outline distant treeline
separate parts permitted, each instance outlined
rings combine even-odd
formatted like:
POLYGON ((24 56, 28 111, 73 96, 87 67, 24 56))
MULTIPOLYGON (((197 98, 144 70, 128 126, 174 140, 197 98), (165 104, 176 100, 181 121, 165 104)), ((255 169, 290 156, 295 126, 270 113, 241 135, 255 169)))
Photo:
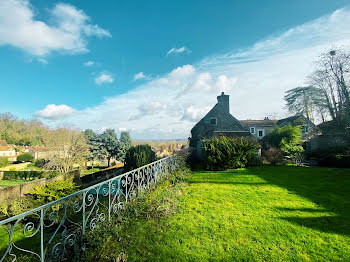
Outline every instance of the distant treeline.
POLYGON ((33 119, 29 120, 20 120, 18 119, 10 113, 4 113, 0 115, 0 140, 5 140, 9 144, 13 144, 21 146, 32 146, 43 145, 45 142, 45 137, 50 136, 50 129, 44 125, 41 121, 33 119))

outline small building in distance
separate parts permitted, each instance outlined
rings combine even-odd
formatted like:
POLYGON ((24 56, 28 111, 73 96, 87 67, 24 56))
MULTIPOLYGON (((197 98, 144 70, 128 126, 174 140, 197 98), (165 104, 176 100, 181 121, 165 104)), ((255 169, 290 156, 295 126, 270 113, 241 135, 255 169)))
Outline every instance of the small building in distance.
POLYGON ((9 161, 13 162, 17 160, 17 155, 18 155, 14 147, 13 146, 9 146, 5 140, 0 140, 0 157, 4 157, 8 158, 9 161))
POLYGON ((206 138, 208 139, 214 137, 220 136, 235 137, 252 137, 252 136, 248 129, 238 120, 230 114, 229 105, 229 95, 225 95, 223 91, 222 94, 217 97, 218 102, 191 130, 191 134, 189 146, 191 150, 198 158, 202 158, 202 151, 201 140, 206 138))

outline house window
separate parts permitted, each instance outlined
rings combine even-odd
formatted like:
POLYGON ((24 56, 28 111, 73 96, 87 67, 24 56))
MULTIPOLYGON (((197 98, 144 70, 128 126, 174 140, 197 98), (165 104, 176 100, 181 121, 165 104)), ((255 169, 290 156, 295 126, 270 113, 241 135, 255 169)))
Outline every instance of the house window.
POLYGON ((217 123, 217 119, 215 116, 214 118, 210 118, 210 123, 211 125, 215 125, 216 127, 217 123))
POLYGON ((250 127, 250 132, 251 134, 255 134, 255 127, 250 127))
POLYGON ((258 134, 259 139, 260 138, 264 137, 264 129, 259 129, 257 130, 258 134))
POLYGON ((307 125, 303 125, 301 126, 302 132, 302 134, 307 134, 308 132, 308 126, 307 125))

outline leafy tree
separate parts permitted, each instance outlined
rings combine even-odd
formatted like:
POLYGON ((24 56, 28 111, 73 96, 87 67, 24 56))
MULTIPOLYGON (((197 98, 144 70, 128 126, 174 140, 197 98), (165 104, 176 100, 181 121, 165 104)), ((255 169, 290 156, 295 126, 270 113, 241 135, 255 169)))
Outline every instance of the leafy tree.
POLYGON ((102 148, 105 152, 105 158, 106 156, 108 162, 108 166, 110 166, 110 161, 112 157, 118 158, 117 157, 119 156, 120 152, 120 146, 118 142, 117 135, 114 129, 106 129, 101 135, 101 143, 102 148))
POLYGON ((17 157, 17 161, 26 162, 33 162, 34 160, 33 154, 32 156, 30 153, 24 153, 22 154, 17 157))
POLYGON ((284 97, 285 102, 286 100, 286 105, 289 111, 296 114, 302 114, 312 121, 313 121, 315 108, 325 103, 322 90, 318 88, 311 86, 304 87, 298 87, 287 91, 284 97))
POLYGON ((135 147, 131 147, 127 152, 125 158, 125 168, 126 170, 130 170, 135 169, 150 163, 156 160, 155 152, 153 151, 149 145, 139 145, 135 147))
POLYGON ((106 149, 104 148, 101 135, 96 133, 91 129, 88 129, 84 131, 84 133, 85 137, 89 146, 90 153, 88 157, 88 160, 92 161, 97 159, 100 160, 105 159, 105 158, 107 154, 106 149))
POLYGON ((121 160, 119 161, 124 162, 126 153, 132 146, 132 141, 129 132, 125 131, 122 131, 120 136, 119 147, 119 151, 118 160, 121 160))
POLYGON ((275 128, 264 138, 274 147, 279 148, 283 151, 285 155, 290 156, 296 164, 300 164, 301 158, 304 151, 302 144, 303 142, 301 138, 301 126, 293 126, 289 124, 284 126, 275 128))

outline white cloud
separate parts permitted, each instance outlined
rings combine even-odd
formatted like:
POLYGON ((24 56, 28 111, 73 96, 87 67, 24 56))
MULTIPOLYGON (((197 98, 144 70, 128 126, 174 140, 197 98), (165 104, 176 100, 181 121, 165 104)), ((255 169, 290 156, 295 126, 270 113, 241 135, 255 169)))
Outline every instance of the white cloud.
POLYGON ((196 107, 192 105, 185 109, 185 110, 181 119, 191 121, 191 122, 198 121, 205 116, 205 115, 211 108, 207 106, 208 107, 196 107))
POLYGON ((55 51, 72 53, 71 54, 84 52, 88 51, 87 44, 87 37, 95 36, 98 37, 111 37, 111 34, 106 30, 101 28, 97 25, 90 24, 90 18, 84 12, 69 4, 59 3, 54 6, 49 12, 49 16, 46 22, 36 19, 35 12, 35 8, 30 4, 29 0, 2 0, 0 3, 0 45, 10 45, 19 48, 32 55, 39 57, 47 55, 55 51))
POLYGON ((187 54, 191 53, 191 49, 190 51, 187 47, 183 46, 179 48, 172 48, 167 52, 166 56, 178 54, 186 52, 187 54))
POLYGON ((35 113, 35 116, 50 120, 56 120, 64 118, 73 114, 76 113, 76 110, 66 105, 62 105, 48 104, 44 109, 40 110, 35 113))
POLYGON ((83 64, 83 65, 87 67, 93 66, 95 63, 94 61, 88 61, 83 64))
POLYGON ((146 139, 164 139, 187 138, 193 125, 217 102, 216 97, 222 90, 230 94, 230 111, 237 119, 261 119, 275 112, 280 113, 284 106, 283 97, 285 91, 303 84, 306 76, 314 69, 314 62, 320 53, 333 45, 350 45, 350 10, 345 9, 336 11, 332 14, 299 26, 279 35, 266 38, 250 47, 240 50, 208 57, 193 65, 186 65, 176 68, 163 76, 143 83, 134 89, 121 95, 107 98, 99 105, 85 109, 66 119, 84 128, 93 128, 97 130, 102 126, 116 129, 122 126, 130 131, 133 138, 146 139))
POLYGON ((133 81, 142 80, 140 79, 149 80, 151 79, 151 76, 146 75, 142 72, 140 72, 136 74, 133 76, 133 81))
POLYGON ((113 83, 114 81, 114 79, 110 74, 106 73, 100 73, 95 79, 95 83, 98 85, 100 85, 104 83, 113 83))
POLYGON ((132 120, 136 120, 140 119, 145 116, 153 115, 159 113, 160 113, 164 110, 167 109, 167 105, 163 104, 159 102, 149 102, 151 103, 147 103, 143 104, 138 107, 139 113, 136 115, 130 117, 129 119, 132 120))

